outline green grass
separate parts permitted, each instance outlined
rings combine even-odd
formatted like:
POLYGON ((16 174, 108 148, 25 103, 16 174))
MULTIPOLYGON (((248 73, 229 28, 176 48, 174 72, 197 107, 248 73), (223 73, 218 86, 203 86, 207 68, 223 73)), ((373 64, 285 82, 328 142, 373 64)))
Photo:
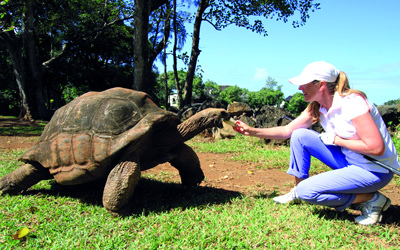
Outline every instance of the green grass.
MULTIPOLYGON (((21 196, 5 196, 0 199, 0 205, 3 209, 0 213, 0 248, 5 249, 25 248, 30 249, 198 249, 328 249, 334 248, 351 249, 390 249, 397 249, 400 239, 398 226, 391 224, 368 227, 358 226, 353 223, 353 215, 346 212, 338 213, 322 207, 303 204, 296 206, 283 206, 275 205, 268 195, 249 197, 238 196, 216 202, 209 202, 216 198, 212 191, 206 192, 197 189, 193 190, 198 196, 182 196, 185 201, 175 206, 174 194, 158 190, 172 200, 163 204, 169 208, 151 207, 126 218, 112 218, 101 205, 83 201, 78 197, 70 197, 51 192, 45 187, 40 191, 35 191, 21 196), (13 240, 11 236, 23 227, 29 227, 30 233, 22 240, 13 240)), ((182 190, 176 187, 176 192, 181 194, 182 190)), ((139 198, 139 204, 146 198, 139 198)), ((157 197, 159 195, 149 192, 157 197)))
MULTIPOLYGON (((131 216, 120 218, 113 217, 102 207, 101 200, 103 183, 99 182, 83 185, 67 187, 60 186, 53 181, 43 181, 21 195, 13 196, 0 196, 0 249, 334 249, 397 249, 400 244, 399 215, 400 211, 398 207, 390 208, 390 214, 385 214, 383 224, 369 227, 354 224, 354 210, 349 209, 340 213, 328 208, 306 204, 289 206, 273 204, 272 198, 274 193, 262 192, 252 196, 244 196, 236 192, 205 187, 183 188, 179 184, 167 181, 169 173, 161 172, 160 174, 144 175, 136 190, 131 202, 134 208, 131 216), (29 234, 21 240, 13 240, 11 236, 24 227, 30 228, 29 234)), ((234 160, 258 162, 260 168, 274 167, 286 171, 288 159, 288 147, 267 147, 255 139, 247 137, 239 137, 232 140, 223 140, 211 143, 201 143, 196 138, 188 143, 197 151, 224 153, 232 154, 234 160)), ((24 151, 18 150, 0 154, 0 177, 10 172, 22 164, 16 160, 24 151)))

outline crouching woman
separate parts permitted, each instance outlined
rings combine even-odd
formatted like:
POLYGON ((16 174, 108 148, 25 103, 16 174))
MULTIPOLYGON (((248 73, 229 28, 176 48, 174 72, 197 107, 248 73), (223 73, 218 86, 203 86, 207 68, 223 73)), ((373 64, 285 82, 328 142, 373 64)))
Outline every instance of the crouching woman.
POLYGON ((378 191, 386 186, 393 177, 393 173, 364 158, 363 154, 370 156, 386 164, 396 168, 400 167, 398 155, 385 125, 376 107, 367 98, 363 92, 350 88, 346 74, 338 70, 332 65, 322 61, 309 64, 300 75, 289 80, 293 84, 298 85, 304 96, 306 102, 310 102, 309 106, 294 120, 286 126, 267 128, 253 128, 240 121, 236 122, 235 130, 245 135, 271 139, 285 139, 290 138, 290 165, 287 173, 294 176, 296 185, 289 193, 274 198, 275 203, 295 203, 303 200, 309 203, 327 206, 334 208, 338 211, 343 211, 352 204, 358 204, 362 214, 355 219, 358 224, 370 225, 381 221, 383 211, 387 210, 391 204, 391 200, 378 191), (331 168, 333 170, 309 177, 311 156, 315 157, 331 168), (314 123, 319 121, 326 132, 320 134, 312 130, 307 129, 314 123))

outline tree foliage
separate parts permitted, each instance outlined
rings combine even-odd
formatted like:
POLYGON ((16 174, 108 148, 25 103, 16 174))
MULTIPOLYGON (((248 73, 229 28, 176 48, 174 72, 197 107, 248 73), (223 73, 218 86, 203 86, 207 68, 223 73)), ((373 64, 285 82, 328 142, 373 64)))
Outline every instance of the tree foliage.
POLYGON ((286 108, 287 110, 295 115, 300 115, 301 112, 306 109, 306 108, 308 104, 305 100, 303 94, 298 92, 299 93, 295 93, 290 100, 286 108))
POLYGON ((203 91, 206 98, 206 99, 217 100, 218 97, 221 92, 221 86, 219 86, 216 82, 208 80, 208 81, 205 82, 204 91, 203 91))
POLYGON ((393 100, 388 101, 383 104, 385 105, 399 105, 400 103, 400 97, 399 99, 393 100))
POLYGON ((191 99, 193 78, 198 58, 201 52, 199 48, 201 21, 205 21, 213 25, 215 29, 220 30, 230 25, 246 28, 254 32, 265 35, 267 34, 263 21, 257 18, 273 19, 286 21, 297 12, 300 14, 300 20, 293 21, 292 26, 297 27, 303 25, 309 17, 309 11, 313 11, 319 8, 319 3, 314 3, 313 0, 196 0, 195 3, 198 7, 195 17, 193 28, 192 46, 187 78, 185 84, 185 95, 184 104, 188 104, 191 99))
MULTIPOLYGON (((163 73, 158 76, 157 81, 157 85, 155 88, 157 93, 157 97, 161 101, 159 102, 164 103, 166 97, 174 93, 179 93, 177 92, 178 86, 176 86, 175 74, 172 70, 167 72, 168 95, 165 94, 165 90, 162 86, 165 78, 165 74, 163 73)), ((196 103, 198 102, 202 102, 206 99, 204 90, 205 86, 202 80, 201 76, 195 75, 193 82, 193 95, 192 102, 196 103)), ((178 84, 179 84, 179 88, 183 88, 187 74, 187 72, 180 69, 177 73, 179 79, 178 84)))
POLYGON ((313 11, 319 8, 319 3, 313 3, 313 0, 254 0, 250 1, 246 0, 216 0, 210 2, 208 10, 204 14, 204 19, 213 25, 217 30, 221 30, 229 25, 233 25, 251 30, 251 31, 267 36, 267 31, 265 28, 265 23, 259 18, 270 19, 274 19, 277 21, 287 22, 292 15, 299 11, 300 20, 292 20, 292 27, 298 27, 304 25, 309 17, 309 11, 313 11))
POLYGON ((218 100, 222 102, 226 102, 226 103, 230 104, 234 102, 246 102, 249 91, 247 89, 243 89, 235 85, 236 86, 230 86, 225 89, 221 92, 220 93, 218 100))
POLYGON ((263 88, 259 91, 253 92, 249 92, 247 99, 247 102, 251 108, 257 108, 261 107, 265 105, 274 106, 279 106, 283 101, 284 94, 281 90, 281 86, 277 84, 279 83, 270 76, 266 79, 266 83, 264 88, 263 88))
MULTIPOLYGON (((196 71, 198 58, 200 51, 199 47, 201 23, 205 21, 220 30, 230 25, 235 25, 266 36, 265 21, 272 18, 286 22, 292 16, 299 13, 299 20, 292 23, 295 27, 305 23, 309 12, 319 8, 312 0, 193 0, 137 0, 133 1, 115 0, 60 1, 50 0, 0 0, 0 59, 5 60, 1 72, 8 71, 0 77, 9 84, 13 82, 12 88, 0 84, 0 99, 19 98, 18 104, 21 108, 21 116, 30 119, 48 119, 53 111, 84 91, 94 90, 98 91, 112 87, 119 86, 143 90, 151 94, 158 103, 168 98, 168 83, 163 85, 164 96, 156 79, 159 73, 154 71, 154 61, 162 57, 166 68, 167 46, 174 45, 173 55, 182 48, 188 34, 185 28, 190 21, 193 25, 192 48, 189 54, 182 52, 181 58, 187 61, 187 71, 181 80, 177 75, 178 70, 174 67, 175 77, 181 90, 180 97, 188 104, 215 97, 219 92, 215 84, 204 84, 196 71), (190 18, 186 6, 194 3, 199 8, 190 18)), ((225 99, 229 101, 238 100, 244 101, 249 95, 247 90, 242 90, 237 97, 225 92, 225 99)))
POLYGON ((122 0, 104 1, 96 0, 80 1, 76 0, 66 1, 56 1, 52 0, 40 1, 30 0, 26 1, 10 0, 1 6, 0 11, 1 16, 0 23, 1 29, 0 40, 5 44, 9 58, 12 63, 21 100, 22 115, 28 119, 35 118, 45 119, 49 117, 48 109, 54 109, 62 105, 61 98, 64 86, 73 85, 73 86, 86 85, 92 90, 98 90, 121 84, 123 78, 127 76, 132 80, 132 54, 125 51, 132 51, 132 27, 127 26, 124 21, 132 17, 131 9, 122 0), (115 82, 117 76, 119 83, 115 82))
POLYGON ((251 108, 257 108, 261 107, 265 105, 273 106, 277 106, 281 104, 283 101, 284 93, 279 90, 275 90, 267 88, 263 88, 259 91, 255 92, 250 92, 248 96, 248 100, 247 102, 251 108))

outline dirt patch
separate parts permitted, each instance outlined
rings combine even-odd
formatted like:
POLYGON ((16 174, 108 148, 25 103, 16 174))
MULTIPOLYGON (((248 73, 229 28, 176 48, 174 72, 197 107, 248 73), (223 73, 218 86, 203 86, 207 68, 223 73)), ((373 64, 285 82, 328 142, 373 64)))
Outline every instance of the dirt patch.
MULTIPOLYGON (((283 189, 289 190, 293 185, 293 178, 285 173, 274 169, 259 169, 252 163, 246 163, 231 161, 232 155, 228 154, 197 153, 205 176, 205 179, 200 186, 219 188, 251 195, 263 192, 270 192, 283 189)), ((173 180, 180 180, 180 178, 177 170, 168 163, 159 165, 155 168, 145 171, 144 174, 159 173, 160 171, 173 173, 173 180)))
MULTIPOLYGON (((258 169, 255 164, 250 162, 239 162, 231 160, 232 155, 230 154, 197 153, 205 175, 205 179, 200 186, 211 187, 239 192, 244 194, 253 195, 259 193, 269 193, 275 191, 280 194, 288 192, 293 186, 294 182, 293 177, 282 171, 271 169, 258 169)), ((31 136, 27 137, 19 136, 0 136, 0 152, 1 154, 18 149, 25 150, 34 145, 38 141, 38 136, 33 137, 31 136)), ((168 175, 171 180, 180 181, 179 175, 176 169, 166 162, 154 168, 143 172, 143 174, 148 174, 164 172, 168 175)), ((395 185, 394 180, 381 191, 390 198, 397 211, 400 204, 400 189, 395 185)), ((0 119, 0 127, 13 126, 21 126, 20 122, 27 125, 34 125, 34 123, 13 120, 0 119)))
POLYGON ((25 150, 33 146, 38 141, 39 137, 40 136, 34 136, 36 137, 31 136, 27 137, 21 136, 0 136, 0 152, 5 151, 9 151, 21 149, 21 150, 25 150))

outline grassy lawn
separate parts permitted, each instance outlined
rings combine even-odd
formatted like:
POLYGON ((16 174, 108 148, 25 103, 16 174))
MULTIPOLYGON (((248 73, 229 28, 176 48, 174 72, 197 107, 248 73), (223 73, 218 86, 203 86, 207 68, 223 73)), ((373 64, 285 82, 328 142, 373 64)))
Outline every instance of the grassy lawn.
MULTIPOLYGON (((351 209, 340 213, 328 208, 306 204, 289 206, 273 204, 270 193, 260 193, 254 196, 244 196, 234 192, 203 187, 183 188, 177 183, 168 182, 164 180, 166 173, 155 175, 144 175, 133 196, 134 210, 131 216, 123 218, 114 218, 101 205, 102 182, 70 187, 61 187, 53 181, 43 181, 21 195, 13 196, 6 195, 0 197, 0 249, 334 249, 397 249, 400 244, 400 233, 399 226, 393 223, 389 223, 368 227, 356 225, 351 209), (19 241, 11 237, 24 228, 29 228, 29 233, 19 241)), ((281 159, 287 159, 289 153, 287 147, 271 147, 263 145, 253 138, 240 137, 232 140, 223 140, 212 143, 203 143, 193 140, 188 143, 198 152, 238 153, 234 160, 251 160, 260 163, 260 167, 279 168, 287 169, 280 163, 281 159), (274 161, 263 165, 266 154, 274 157, 274 161)), ((0 177, 21 165, 17 160, 24 151, 0 152, 0 177)), ((315 171, 323 171, 324 165, 318 165, 315 171)))

